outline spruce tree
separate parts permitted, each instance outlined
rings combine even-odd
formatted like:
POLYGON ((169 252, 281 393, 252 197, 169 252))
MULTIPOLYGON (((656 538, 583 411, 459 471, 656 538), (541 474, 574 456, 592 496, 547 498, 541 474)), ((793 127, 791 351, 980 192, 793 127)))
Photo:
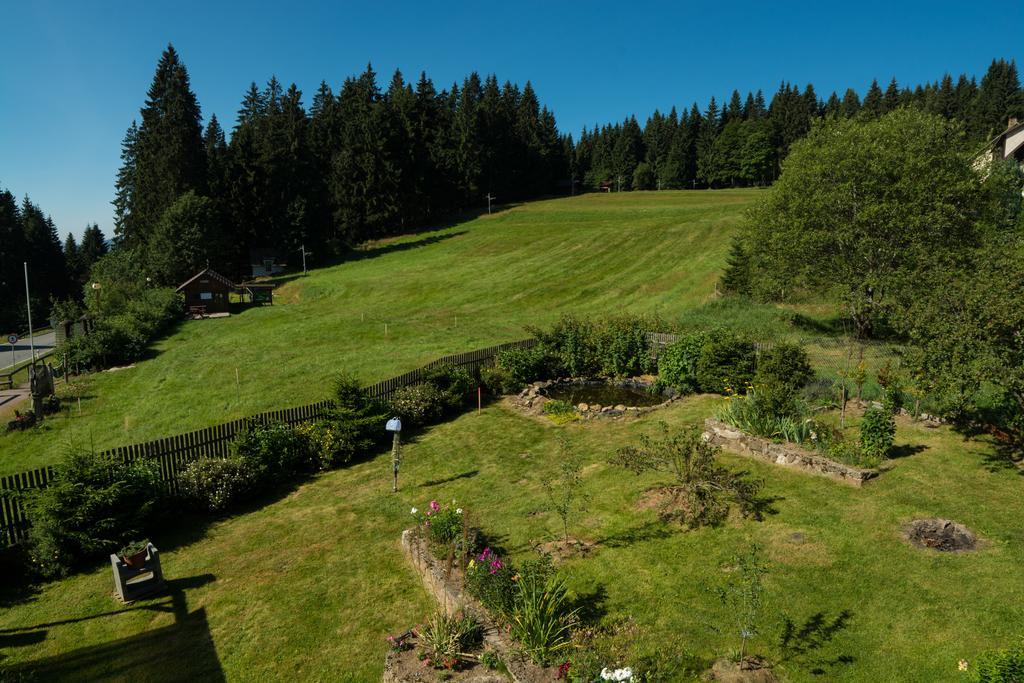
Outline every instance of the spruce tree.
POLYGON ((122 143, 121 160, 122 164, 118 172, 115 184, 115 197, 112 202, 115 211, 114 220, 114 227, 115 239, 120 243, 131 245, 135 243, 135 217, 133 213, 133 200, 136 190, 136 162, 138 135, 138 127, 134 120, 124 136, 122 143))
POLYGON ((126 244, 131 247, 134 242, 145 243, 165 210, 180 196, 190 190, 204 193, 206 184, 205 156, 203 146, 200 107, 191 89, 187 70, 172 45, 168 45, 160 59, 143 108, 135 148, 135 185, 131 200, 132 229, 126 244))
POLYGON ((976 137, 987 139, 999 134, 1006 129, 1009 118, 1024 119, 1024 90, 1022 92, 1015 61, 993 60, 980 84, 971 114, 971 128, 976 137))
POLYGON ((863 103, 861 110, 866 117, 879 118, 885 111, 884 95, 878 84, 877 80, 873 80, 865 97, 863 103))

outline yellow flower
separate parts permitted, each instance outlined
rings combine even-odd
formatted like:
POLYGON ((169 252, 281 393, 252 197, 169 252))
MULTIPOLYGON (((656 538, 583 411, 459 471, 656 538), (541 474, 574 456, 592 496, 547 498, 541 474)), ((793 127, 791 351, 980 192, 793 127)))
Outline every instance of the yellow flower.
POLYGON ((469 568, 471 569, 475 567, 475 560, 473 559, 471 559, 468 565, 469 568))

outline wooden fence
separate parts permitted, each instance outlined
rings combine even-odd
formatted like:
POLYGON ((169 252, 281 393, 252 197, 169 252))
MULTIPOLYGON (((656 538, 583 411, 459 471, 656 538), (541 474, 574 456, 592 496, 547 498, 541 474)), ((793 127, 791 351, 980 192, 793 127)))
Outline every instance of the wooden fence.
MULTIPOLYGON (((160 478, 169 493, 176 493, 178 476, 193 460, 203 457, 227 457, 231 443, 237 434, 257 424, 285 423, 293 425, 326 417, 331 401, 321 401, 309 405, 270 411, 179 435, 107 450, 99 454, 128 462, 144 458, 155 460, 159 465, 160 478)), ((29 523, 21 493, 33 489, 45 487, 55 476, 55 469, 49 466, 0 477, 0 545, 10 545, 26 539, 29 523)), ((422 382, 428 371, 439 366, 449 365, 466 369, 475 375, 501 351, 516 348, 529 348, 538 343, 533 338, 439 358, 420 368, 366 387, 367 393, 374 398, 385 399, 398 389, 422 382)))

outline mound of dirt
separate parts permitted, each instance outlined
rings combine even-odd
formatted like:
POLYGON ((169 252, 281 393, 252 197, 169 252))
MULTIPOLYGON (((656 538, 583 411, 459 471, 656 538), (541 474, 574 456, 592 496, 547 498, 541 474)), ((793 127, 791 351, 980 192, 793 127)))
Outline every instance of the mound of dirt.
POLYGON ((775 683, 779 680, 773 673, 768 663, 764 660, 755 656, 748 656, 737 662, 724 659, 717 660, 709 671, 705 673, 704 680, 725 683, 775 683))
POLYGON ((950 520, 936 518, 915 520, 908 525, 905 535, 908 541, 919 548, 927 548, 946 552, 967 551, 977 549, 978 540, 975 534, 965 526, 950 520))
POLYGON ((537 545, 536 548, 539 552, 550 555, 556 560, 562 560, 589 556, 596 548, 596 542, 570 537, 568 540, 562 539, 551 541, 537 545))

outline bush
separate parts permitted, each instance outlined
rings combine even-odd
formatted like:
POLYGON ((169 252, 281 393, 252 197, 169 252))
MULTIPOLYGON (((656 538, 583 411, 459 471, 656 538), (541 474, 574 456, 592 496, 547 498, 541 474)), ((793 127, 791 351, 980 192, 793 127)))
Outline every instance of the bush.
POLYGON ((500 396, 517 392, 523 388, 523 384, 518 384, 514 382, 512 375, 509 371, 497 364, 493 365, 485 366, 480 369, 481 383, 484 389, 492 396, 500 396))
POLYGON ((298 475, 315 471, 318 467, 319 461, 311 450, 309 441, 293 428, 284 424, 272 424, 270 425, 259 425, 238 434, 231 445, 231 456, 241 461, 249 471, 257 489, 264 489, 281 480, 290 480, 298 475))
POLYGON ((872 407, 865 412, 860 425, 860 449, 862 458, 872 462, 879 462, 885 459, 894 442, 895 430, 895 423, 891 411, 872 407))
POLYGON ((466 653, 481 644, 483 639, 483 630, 478 620, 473 616, 464 612, 449 614, 445 609, 438 609, 431 617, 420 631, 427 664, 436 668, 455 669, 468 658, 466 653))
POLYGON ((127 463, 115 458, 82 452, 73 452, 57 467, 56 476, 47 487, 34 492, 28 500, 30 526, 29 539, 32 556, 42 574, 49 577, 62 576, 86 562, 115 551, 133 539, 145 536, 146 524, 161 496, 156 462, 142 459, 127 463))
POLYGON ((661 382, 675 388, 684 393, 693 393, 700 390, 700 386, 697 380, 697 364, 703 347, 707 340, 707 335, 703 333, 690 333, 680 337, 677 341, 668 346, 661 351, 658 358, 658 377, 661 382))
POLYGON ((179 483, 183 496, 210 512, 218 513, 229 509, 238 503, 252 496, 257 486, 256 480, 245 461, 239 458, 218 459, 214 458, 201 458, 190 463, 180 476, 179 483))
POLYGON ((618 316, 599 320, 594 326, 596 359, 599 366, 599 373, 606 377, 624 377, 649 373, 654 369, 649 336, 650 331, 655 327, 654 321, 638 316, 618 316))
POLYGON ((699 389, 704 392, 721 393, 730 388, 738 392, 750 383, 754 376, 756 364, 756 348, 752 342, 745 338, 726 331, 717 331, 709 334, 702 347, 695 365, 695 377, 699 389))
POLYGON ((767 409, 779 416, 792 416, 797 414, 796 400, 801 390, 814 376, 806 351, 796 344, 781 343, 761 353, 757 361, 757 368, 753 381, 767 409))
POLYGON ((557 364, 542 344, 530 348, 520 349, 509 349, 498 353, 495 367, 501 370, 507 377, 503 386, 503 393, 513 393, 521 390, 526 384, 551 377, 558 373, 554 370, 557 364))
POLYGON ((969 678, 973 683, 1019 683, 1024 680, 1024 640, 1014 647, 1009 649, 987 651, 982 653, 973 664, 968 664, 969 678))
POLYGON ((472 376, 464 369, 446 365, 442 365, 428 370, 423 380, 426 383, 434 386, 440 394, 442 409, 445 414, 457 413, 464 408, 475 391, 476 383, 472 376))
POLYGON ((329 420, 320 420, 315 422, 302 423, 296 427, 296 431, 307 440, 312 456, 315 460, 319 469, 325 470, 340 466, 351 461, 358 451, 358 436, 353 425, 349 422, 335 423, 329 420))
POLYGON ((552 663, 553 657, 568 650, 571 645, 571 629, 578 615, 578 609, 571 609, 567 589, 563 580, 555 575, 549 556, 537 561, 524 563, 516 583, 515 607, 509 624, 511 635, 522 645, 524 650, 536 664, 545 665, 552 663))
POLYGON ((440 505, 436 500, 432 500, 424 511, 413 508, 412 513, 423 530, 429 543, 437 547, 447 548, 463 538, 470 537, 469 530, 465 528, 465 519, 463 515, 463 510, 454 504, 440 505))
POLYGON ((499 620, 507 621, 513 613, 516 599, 516 575, 513 567, 488 548, 485 549, 469 561, 465 574, 465 586, 467 591, 481 602, 481 604, 499 620))
POLYGON ((551 357, 556 361, 555 374, 566 374, 576 377, 593 377, 599 374, 601 367, 598 352, 595 326, 591 321, 566 314, 547 332, 533 328, 529 329, 538 339, 551 357))
POLYGON ((445 405, 443 395, 434 385, 426 383, 402 387, 394 391, 389 403, 392 413, 400 418, 405 426, 424 426, 438 421, 444 413, 445 405))
POLYGON ((387 405, 369 396, 356 377, 350 374, 342 373, 334 381, 334 396, 328 419, 338 433, 340 457, 344 462, 360 453, 370 452, 387 444, 391 438, 383 428, 387 419, 391 416, 387 405))

